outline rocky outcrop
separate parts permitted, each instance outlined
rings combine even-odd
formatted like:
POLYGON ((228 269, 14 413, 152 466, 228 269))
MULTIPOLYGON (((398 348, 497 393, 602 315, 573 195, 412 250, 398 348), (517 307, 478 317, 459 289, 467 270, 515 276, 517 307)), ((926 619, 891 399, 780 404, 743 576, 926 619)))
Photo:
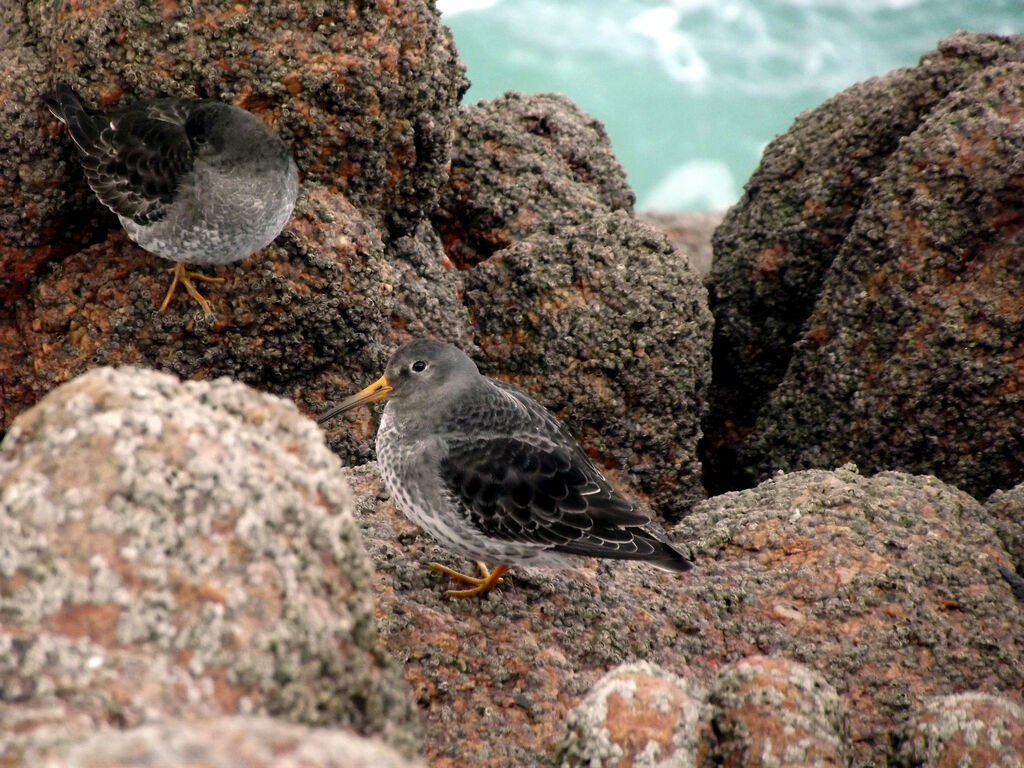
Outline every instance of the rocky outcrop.
POLYGON ((1020 571, 1020 575, 1024 576, 1024 483, 1006 491, 998 491, 991 495, 986 502, 987 522, 995 529, 1007 551, 1020 571))
MULTIPOLYGON (((609 387, 609 395, 591 408, 580 395, 533 390, 551 406, 565 409, 590 451, 670 518, 679 517, 702 495, 695 449, 708 375, 710 325, 702 289, 664 238, 638 225, 630 214, 634 197, 602 126, 562 96, 515 94, 456 110, 467 81, 432 3, 410 0, 351 8, 243 8, 222 2, 193 7, 119 1, 99 8, 33 3, 0 12, 10 34, 5 56, 12 76, 0 90, 0 110, 16 129, 0 154, 0 184, 14 189, 0 206, 0 375, 0 432, 53 387, 99 365, 143 365, 191 379, 225 376, 292 399, 313 414, 379 375, 391 349, 413 336, 432 335, 462 345, 493 373, 542 381, 564 365, 597 374, 568 384, 609 387), (89 101, 106 107, 157 94, 208 96, 232 101, 260 115, 290 144, 300 169, 301 189, 295 212, 275 243, 241 263, 216 270, 228 283, 207 289, 215 316, 199 317, 189 301, 179 298, 162 314, 156 309, 167 284, 167 262, 136 247, 86 186, 71 144, 39 100, 57 79, 69 81, 89 101), (515 320, 483 315, 503 301, 518 301, 532 314, 531 297, 489 292, 490 262, 512 247, 520 264, 533 258, 519 245, 534 236, 543 240, 538 274, 596 248, 604 249, 597 261, 629 274, 596 278, 605 294, 580 285, 576 301, 593 303, 589 318, 573 317, 581 332, 614 315, 615 325, 602 334, 609 348, 569 342, 548 322, 540 322, 523 338, 536 346, 501 357, 493 339, 513 335, 515 320), (671 418, 647 408, 635 425, 628 410, 640 402, 630 366, 651 379, 641 386, 660 394, 653 407, 673 410, 671 418), (634 306, 618 317, 622 302, 606 290, 628 290, 634 306), (615 430, 603 434, 599 420, 617 410, 615 430), (638 319, 652 322, 658 337, 638 331, 638 319), (601 220, 596 235, 576 228, 601 220), (604 371, 594 370, 594 354, 604 357, 604 371), (637 364, 611 362, 636 353, 637 364), (670 323, 663 307, 676 305, 670 323)), ((351 464, 373 457, 373 425, 367 418, 354 429, 333 431, 330 446, 351 464)))
POLYGON ((740 766, 744 765, 807 766, 839 768, 849 765, 850 749, 846 707, 833 686, 814 670, 787 659, 754 656, 723 667, 712 683, 709 698, 712 712, 708 737, 699 757, 701 766, 740 766))
POLYGON ((427 563, 465 567, 381 499, 375 464, 346 469, 326 450, 318 430, 289 404, 223 379, 185 383, 152 371, 101 368, 59 388, 19 418, 0 447, 0 589, 2 595, 0 753, 11 766, 69 749, 99 728, 124 728, 252 713, 381 737, 409 753, 419 741, 416 708, 423 726, 422 754, 431 765, 503 766, 596 760, 612 766, 657 757, 671 765, 733 764, 743 755, 772 753, 800 764, 867 766, 885 761, 889 740, 931 697, 973 691, 1019 703, 1024 686, 1024 615, 1001 571, 1011 560, 976 500, 934 479, 887 472, 869 479, 849 469, 783 475, 754 489, 709 499, 669 533, 697 565, 691 573, 669 574, 635 563, 581 559, 564 570, 512 568, 501 587, 483 599, 452 602, 443 596, 448 585, 427 563), (610 669, 642 661, 658 666, 629 666, 599 683, 610 669))
POLYGON ((696 274, 660 234, 620 210, 553 234, 537 233, 501 251, 465 274, 465 300, 477 333, 483 372, 500 375, 533 392, 545 405, 559 414, 599 463, 615 471, 631 487, 643 492, 659 514, 672 521, 684 515, 704 496, 696 454, 706 390, 711 319, 705 308, 706 294, 696 274))
POLYGON ((15 761, 26 751, 73 742, 103 726, 129 727, 168 717, 202 721, 225 714, 263 713, 294 722, 347 728, 382 737, 410 754, 419 742, 419 728, 406 685, 378 641, 373 608, 372 571, 353 517, 352 496, 341 477, 339 460, 325 448, 315 427, 288 403, 224 379, 183 384, 170 376, 146 370, 100 368, 56 390, 15 422, 0 447, 0 682, 0 764, 15 761))
POLYGON ((409 760, 384 745, 346 732, 322 728, 315 729, 265 718, 236 716, 219 718, 204 722, 168 721, 121 731, 106 730, 73 745, 46 754, 37 751, 27 756, 19 765, 46 768, 179 768, 186 765, 207 768, 396 768, 423 768, 423 762, 409 760))
MULTIPOLYGON (((698 688, 711 689, 717 720, 749 733, 759 695, 788 702, 757 732, 767 739, 789 721, 812 722, 806 755, 825 764, 877 765, 886 762, 889 735, 929 696, 975 690, 1020 701, 1024 685, 1024 614, 1000 571, 1010 560, 974 499, 934 479, 887 472, 869 479, 851 470, 794 472, 747 491, 708 499, 671 531, 671 536, 696 562, 693 572, 672 576, 635 564, 588 560, 564 571, 513 568, 500 588, 486 600, 449 602, 442 595, 449 584, 424 566, 432 561, 465 568, 376 496, 380 482, 372 465, 346 472, 356 490, 358 517, 376 570, 382 636, 387 647, 401 662, 424 718, 426 755, 431 765, 537 765, 576 738, 572 754, 584 754, 577 737, 566 737, 560 724, 587 694, 612 667, 637 660, 649 661, 698 688), (758 656, 773 657, 725 674, 721 667, 758 656), (809 667, 797 675, 790 661, 809 667)), ((706 754, 736 755, 755 742, 726 740, 706 754)))
POLYGON ((466 82, 447 30, 430 4, 417 0, 350 8, 242 7, 228 1, 191 6, 126 2, 95 6, 41 3, 6 7, 0 21, 11 30, 0 108, 18 130, 7 133, 0 159, 0 183, 12 193, 0 195, 0 340, 1 430, 53 386, 97 365, 130 363, 165 369, 190 379, 223 375, 321 405, 332 376, 342 376, 344 390, 385 361, 395 281, 384 261, 384 245, 415 233, 447 177, 453 114, 466 82), (84 183, 72 146, 40 100, 57 79, 69 81, 89 101, 108 107, 152 95, 202 96, 231 100, 265 118, 291 147, 299 166, 303 192, 291 221, 275 244, 239 265, 220 270, 229 284, 209 290, 217 320, 197 319, 189 303, 178 300, 161 316, 154 306, 167 286, 167 262, 133 245, 84 183))
POLYGON ((1015 735, 1024 682, 1024 619, 1013 578, 1020 579, 1021 275, 1020 271, 1022 38, 955 34, 919 65, 854 87, 806 116, 776 142, 719 232, 710 283, 717 325, 715 409, 703 468, 712 488, 762 485, 704 501, 696 452, 709 385, 711 318, 700 276, 667 237, 632 216, 633 196, 601 126, 560 96, 513 94, 457 110, 466 79, 432 3, 413 0, 331 7, 150 4, 118 0, 102 6, 34 1, 0 9, 0 113, 7 125, 0 157, 0 487, 0 765, 119 759, 141 744, 173 762, 178 749, 220 758, 308 744, 311 765, 342 755, 390 766, 421 751, 432 766, 739 764, 765 756, 774 764, 867 765, 947 759, 933 746, 949 735, 953 757, 967 756, 976 720, 1015 735), (333 425, 329 445, 293 406, 243 385, 279 394, 313 414, 377 376, 397 343, 429 333, 469 349, 486 373, 515 381, 560 415, 617 483, 674 526, 670 534, 697 563, 692 573, 668 574, 633 563, 583 560, 562 571, 512 568, 500 589, 477 601, 449 602, 430 560, 464 568, 378 496, 370 409, 333 425), (294 215, 274 245, 220 273, 229 283, 208 290, 216 315, 198 319, 183 301, 158 314, 167 264, 133 245, 84 184, 63 132, 37 101, 58 77, 104 107, 155 94, 215 96, 255 111, 292 145, 303 180, 294 215), (832 468, 852 456, 866 469, 905 468, 871 477, 832 468), (402 758, 363 744, 351 732, 385 740, 402 758), (776 468, 825 467, 774 476, 776 468))
POLYGON ((857 84, 805 115, 769 146, 741 201, 727 215, 714 240, 716 258, 708 286, 716 323, 713 360, 714 394, 705 455, 711 491, 746 486, 780 468, 833 467, 851 459, 864 468, 931 473, 981 496, 1019 482, 1023 468, 1015 441, 1024 428, 1019 417, 1021 337, 1020 211, 1024 205, 1015 164, 1024 148, 1020 107, 1024 85, 1024 38, 960 33, 945 40, 917 66, 857 84))
MULTIPOLYGON (((223 375, 295 398, 300 402, 322 403, 328 392, 349 388, 386 360, 391 279, 378 231, 340 196, 318 189, 304 192, 286 230, 273 245, 239 265, 221 271, 228 283, 205 290, 217 315, 212 319, 203 318, 179 296, 166 313, 158 312, 158 299, 168 287, 165 260, 144 255, 118 228, 106 240, 68 258, 29 296, 18 302, 9 316, 0 318, 0 388, 3 392, 3 426, 56 385, 101 364, 151 366, 188 379, 223 375)), ((349 441, 345 448, 353 460, 368 457, 367 448, 349 441)))
POLYGON ((593 216, 617 210, 631 211, 635 197, 601 123, 581 112, 568 98, 559 94, 526 94, 511 91, 500 98, 461 108, 455 122, 450 181, 443 191, 434 220, 451 260, 464 270, 534 233, 550 232, 584 222, 593 216))
POLYGON ((619 666, 600 679, 582 701, 567 715, 555 762, 564 768, 612 768, 616 766, 650 765, 662 768, 686 768, 697 765, 696 758, 702 739, 708 739, 706 728, 710 714, 704 691, 683 679, 647 662, 638 662, 619 666))
POLYGON ((684 254, 692 269, 704 280, 709 275, 713 261, 712 236, 723 220, 724 212, 718 211, 692 212, 647 211, 636 214, 641 221, 660 231, 664 232, 679 254, 684 254))
POLYGON ((897 768, 941 768, 945 766, 1024 766, 1024 708, 1006 698, 978 693, 966 693, 929 699, 914 715, 897 738, 893 756, 888 764, 897 768))

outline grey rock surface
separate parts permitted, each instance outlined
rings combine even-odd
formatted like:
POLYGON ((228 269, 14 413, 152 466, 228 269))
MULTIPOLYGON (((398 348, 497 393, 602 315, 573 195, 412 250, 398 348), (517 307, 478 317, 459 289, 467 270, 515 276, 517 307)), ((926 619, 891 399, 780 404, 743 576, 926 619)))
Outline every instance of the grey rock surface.
POLYGON ((372 573, 353 514, 351 493, 315 426, 289 403, 225 379, 187 383, 148 370, 99 368, 59 388, 14 423, 0 446, 0 683, 0 755, 11 760, 30 743, 58 743, 101 726, 131 727, 164 717, 204 719, 223 714, 265 714, 300 723, 348 728, 381 737, 409 753, 418 743, 419 726, 406 684, 378 641, 371 588, 372 573))
POLYGON ((995 529, 1012 560, 1024 576, 1024 482, 1006 491, 996 491, 985 502, 988 523, 995 529))
MULTIPOLYGON (((378 496, 380 481, 373 464, 344 471, 356 492, 356 515, 375 566, 381 636, 388 650, 400 660, 424 718, 427 762, 482 766, 542 764, 555 757, 564 719, 610 668, 643 659, 707 690, 724 665, 760 655, 813 669, 839 694, 850 721, 845 742, 850 766, 884 765, 891 733, 929 696, 973 690, 1020 701, 1024 693, 1024 613, 999 571, 1010 559, 975 499, 935 479, 888 472, 865 478, 849 468, 782 475, 754 489, 707 499, 670 531, 670 536, 696 563, 693 571, 675 577, 634 564, 586 559, 566 570, 514 568, 505 574, 505 583, 481 601, 448 601, 443 593, 452 584, 425 566, 434 560, 463 571, 473 565, 449 554, 378 496)), ((813 685, 795 688, 792 714, 834 711, 814 703, 828 698, 813 685)), ((790 690, 791 669, 767 667, 749 690, 790 690)))
POLYGON ((701 766, 750 764, 762 766, 801 766, 823 768, 841 768, 850 764, 851 749, 846 708, 835 688, 813 669, 788 659, 757 656, 724 666, 710 685, 708 698, 712 712, 709 730, 715 737, 707 740, 709 748, 701 754, 701 766))
POLYGON ((637 768, 696 768, 700 741, 708 736, 702 730, 710 719, 710 710, 705 701, 706 694, 700 687, 649 662, 640 661, 621 665, 607 673, 566 717, 555 760, 562 768, 612 768, 630 766, 637 768))
POLYGON ((1024 707, 1006 698, 977 692, 965 692, 930 699, 913 715, 894 741, 892 756, 887 764, 896 768, 943 768, 947 766, 997 766, 1001 768, 1022 768, 1024 764, 1024 707))
POLYGON ((706 279, 710 273, 713 261, 712 239, 714 232, 722 222, 724 215, 724 211, 705 211, 701 212, 685 211, 681 212, 646 210, 636 214, 639 220, 664 233, 675 247, 678 252, 685 255, 691 267, 702 279, 706 279))
MULTIPOLYGON (((904 251, 934 264, 926 272, 939 273, 945 263, 956 272, 970 260, 981 267, 991 246, 1012 245, 1012 211, 1021 205, 1013 186, 1016 151, 1010 147, 1019 131, 1012 109, 1019 97, 972 86, 981 106, 988 99, 1006 99, 1002 121, 961 122, 971 113, 942 106, 978 73, 1024 60, 1024 37, 960 32, 941 41, 936 51, 924 55, 919 66, 901 69, 858 83, 796 119, 792 127, 769 144, 739 203, 729 211, 714 237, 715 262, 708 282, 711 308, 716 320, 713 360, 715 382, 704 457, 712 493, 752 484, 748 466, 733 454, 754 427, 756 417, 787 372, 794 349, 818 345, 805 329, 814 308, 826 309, 837 300, 820 295, 827 278, 872 295, 876 289, 862 285, 846 264, 852 251, 863 250, 867 234, 877 263, 898 267, 904 251), (954 141, 960 125, 969 144, 971 131, 980 131, 974 151, 981 151, 988 170, 975 174, 969 156, 958 156, 945 141, 941 151, 931 154, 926 143, 943 133, 954 141), (921 164, 920 188, 909 175, 905 186, 878 179, 893 164, 911 170, 921 164), (903 247, 882 233, 902 220, 926 233, 920 239, 907 238, 903 247), (983 228, 962 227, 963 237, 948 239, 961 213, 986 220, 983 228), (934 127, 902 149, 900 141, 917 132, 928 119, 934 127), (909 194, 887 222, 885 206, 909 194), (1001 235, 993 230, 1004 215, 1011 216, 1001 235), (856 223, 862 243, 847 243, 856 223), (865 216, 862 207, 871 198, 875 214, 865 216), (952 223, 939 211, 943 206, 954 215, 952 223)), ((911 315, 900 314, 900 301, 872 322, 872 332, 909 335, 918 321, 913 310, 928 313, 928 302, 914 295, 916 268, 907 266, 903 303, 909 303, 911 315)), ((821 360, 822 373, 839 375, 860 361, 855 350, 821 360)), ((860 425, 846 411, 850 400, 836 394, 831 421, 852 432, 860 425)), ((860 465, 921 471, 924 462, 908 465, 899 458, 871 463, 862 452, 856 456, 860 465)), ((794 444, 818 451, 817 442, 806 435, 789 435, 794 444)), ((830 469, 844 459, 829 459, 827 446, 813 465, 830 469)), ((909 393, 878 385, 882 396, 897 402, 909 393)), ((943 460, 924 444, 921 453, 939 472, 943 460)), ((829 412, 806 413, 797 406, 794 413, 810 424, 829 412)), ((818 387, 791 374, 792 383, 813 393, 818 387)), ((863 439, 874 448, 886 442, 875 437, 863 439)), ((942 474, 952 482, 961 482, 959 473, 942 474)), ((964 378, 964 369, 949 367, 953 375, 964 378)), ((838 307, 840 312, 856 309, 852 304, 838 307)), ((777 466, 810 466, 791 462, 777 466)), ((939 440, 953 440, 940 432, 939 440)))
POLYGON ((560 94, 528 94, 509 92, 500 97, 461 108, 455 121, 450 181, 443 190, 433 220, 442 238, 447 255, 463 270, 535 232, 551 231, 583 222, 595 215, 617 210, 631 211, 635 196, 627 182, 625 172, 613 152, 603 124, 579 110, 571 100, 560 94))
MULTIPOLYGON (((990 66, 963 80, 959 89, 940 102, 902 143, 875 180, 850 232, 840 248, 783 379, 759 414, 754 432, 740 453, 740 463, 761 480, 777 469, 827 468, 851 460, 866 471, 893 469, 934 475, 982 499, 996 489, 1013 487, 1024 479, 1024 368, 1024 260, 1024 188, 1020 183, 1020 165, 1024 152, 1024 66, 1023 62, 990 66)), ((1024 58, 1024 38, 1018 38, 1024 58)))
POLYGON ((28 755, 18 768, 33 766, 44 768, 180 768, 187 766, 198 768, 316 768, 424 768, 425 763, 408 759, 381 743, 343 731, 321 728, 312 728, 259 717, 233 716, 198 722, 171 720, 122 731, 106 730, 45 757, 39 754, 28 755))

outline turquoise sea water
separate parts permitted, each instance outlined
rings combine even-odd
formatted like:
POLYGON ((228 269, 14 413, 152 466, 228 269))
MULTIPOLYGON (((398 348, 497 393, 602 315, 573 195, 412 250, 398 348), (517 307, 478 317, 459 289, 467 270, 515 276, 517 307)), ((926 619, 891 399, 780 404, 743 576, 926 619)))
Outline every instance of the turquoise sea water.
POLYGON ((473 85, 465 102, 492 98, 510 89, 531 92, 556 91, 568 95, 584 110, 604 122, 637 195, 639 209, 698 210, 722 208, 735 201, 767 142, 790 125, 800 111, 813 107, 854 82, 914 63, 943 37, 959 29, 1007 34, 1024 32, 1024 0, 438 0, 443 19, 449 25, 473 85))

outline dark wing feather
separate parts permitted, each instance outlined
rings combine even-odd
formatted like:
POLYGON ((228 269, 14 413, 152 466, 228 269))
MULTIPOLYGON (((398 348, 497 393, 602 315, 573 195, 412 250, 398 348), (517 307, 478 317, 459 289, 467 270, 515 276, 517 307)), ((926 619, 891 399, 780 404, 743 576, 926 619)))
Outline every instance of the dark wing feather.
POLYGON ((51 112, 66 125, 70 136, 82 154, 82 164, 90 185, 102 203, 118 214, 132 219, 139 224, 153 223, 163 218, 183 179, 192 170, 194 158, 184 127, 187 103, 168 99, 138 104, 124 110, 105 113, 85 108, 69 86, 60 84, 46 102, 51 112))
POLYGON ((691 564, 649 525, 649 519, 616 491, 588 459, 565 428, 553 416, 526 394, 503 383, 499 388, 514 396, 519 406, 511 410, 490 408, 490 417, 496 422, 491 427, 462 437, 466 430, 449 433, 445 440, 448 451, 440 465, 442 479, 453 499, 466 511, 469 521, 482 532, 494 538, 545 545, 554 550, 578 555, 649 560, 662 567, 685 571, 691 564))

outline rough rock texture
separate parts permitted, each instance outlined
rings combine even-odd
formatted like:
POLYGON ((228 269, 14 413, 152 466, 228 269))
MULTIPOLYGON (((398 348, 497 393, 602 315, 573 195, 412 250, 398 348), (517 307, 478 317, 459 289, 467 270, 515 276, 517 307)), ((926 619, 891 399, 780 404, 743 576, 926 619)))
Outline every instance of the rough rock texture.
POLYGON ((395 282, 395 298, 391 315, 392 344, 396 345, 420 336, 432 336, 470 349, 472 345, 472 330, 468 312, 462 301, 462 276, 444 252, 438 235, 429 223, 423 222, 413 236, 406 236, 394 240, 387 252, 395 282))
POLYGON ((1014 562, 1024 576, 1024 482, 1007 491, 998 491, 992 494, 986 502, 985 509, 988 516, 987 521, 996 531, 1014 562))
POLYGON ((673 520, 685 514, 704 495, 696 455, 709 366, 710 317, 705 304, 706 294, 697 276, 661 234, 640 223, 622 210, 552 234, 537 233, 499 252, 464 274, 465 297, 483 355, 480 368, 486 373, 497 373, 528 390, 563 419, 595 459, 647 496, 660 515, 673 520))
POLYGON ((996 491, 985 503, 985 520, 996 532, 1010 556, 1011 566, 1001 570, 1003 576, 1019 600, 1024 602, 1024 483, 1008 491, 996 491))
POLYGON ((102 726, 132 727, 163 716, 203 720, 223 714, 263 713, 302 723, 352 728, 411 750, 419 736, 408 688, 378 642, 371 590, 372 571, 353 520, 351 493, 313 424, 285 402, 224 379, 182 384, 169 375, 144 370, 99 368, 58 389, 15 422, 0 447, 0 757, 12 761, 28 745, 58 744, 102 726))
POLYGON ((900 735, 888 765, 900 768, 956 768, 960 766, 997 766, 1001 768, 1024 768, 1024 707, 1005 698, 981 693, 970 692, 931 699, 915 714, 900 735))
POLYGON ((434 559, 459 569, 470 566, 443 551, 375 495, 380 483, 373 465, 345 471, 357 493, 357 514, 376 569, 381 639, 401 663, 424 717, 426 755, 431 765, 443 768, 542 764, 555 754, 562 719, 612 666, 643 659, 706 688, 723 665, 754 655, 782 656, 812 668, 837 690, 850 716, 848 753, 853 767, 884 764, 888 735, 926 696, 975 690, 1002 695, 1020 703, 1024 689, 1024 613, 997 569, 1010 563, 993 530, 978 521, 981 508, 972 498, 934 479, 888 472, 868 479, 850 470, 802 472, 780 477, 751 490, 709 499, 671 531, 672 538, 694 557, 697 566, 688 574, 670 575, 636 564, 588 560, 566 571, 514 568, 500 588, 483 600, 450 602, 442 596, 449 583, 424 566, 434 559))
POLYGON ((629 768, 647 766, 654 768, 687 768, 697 765, 695 758, 700 740, 708 736, 698 731, 709 719, 710 711, 704 701, 705 693, 691 683, 647 662, 619 665, 603 677, 577 706, 566 716, 564 731, 559 744, 556 762, 564 768, 629 768))
MULTIPOLYGON (((71 257, 7 316, 0 315, 0 389, 3 393, 1 428, 54 386, 100 364, 142 365, 169 371, 185 379, 223 375, 285 395, 318 410, 339 391, 346 391, 385 361, 392 278, 377 231, 343 197, 318 189, 302 194, 290 224, 274 244, 239 265, 218 270, 228 282, 203 289, 217 316, 207 321, 184 294, 177 296, 165 314, 157 306, 168 285, 167 261, 141 251, 118 229, 107 240, 71 257)), ((354 459, 368 457, 366 447, 353 444, 339 447, 354 459)))
POLYGON ((639 220, 664 233, 679 253, 685 254, 692 269, 703 279, 707 278, 711 270, 713 260, 712 237, 715 230, 722 223, 724 212, 720 211, 692 212, 675 212, 646 210, 636 214, 639 220))
POLYGON ((810 766, 842 768, 848 764, 847 712, 834 687, 815 671, 788 659, 761 657, 752 657, 724 667, 710 686, 709 699, 713 712, 709 732, 715 735, 700 756, 702 766, 724 766, 728 768, 744 766, 810 766))
MULTIPOLYGON (((0 26, 8 43, 0 57, 5 72, 0 98, 0 274, 0 432, 51 387, 97 365, 131 363, 169 370, 188 379, 225 375, 295 399, 314 411, 382 366, 392 332, 417 306, 390 317, 395 299, 426 285, 443 269, 437 235, 423 223, 448 175, 452 118, 467 83, 449 35, 430 0, 395 0, 381 3, 285 4, 268 0, 242 5, 224 0, 199 5, 120 0, 98 4, 34 1, 0 7, 0 26), (220 270, 229 283, 205 289, 217 315, 213 324, 199 318, 193 305, 179 297, 163 316, 155 311, 168 285, 167 262, 128 242, 117 221, 87 188, 67 134, 42 106, 41 97, 59 79, 69 81, 87 101, 108 107, 157 94, 204 96, 231 101, 260 115, 291 145, 300 169, 302 194, 288 227, 273 245, 239 265, 220 270), (435 262, 407 265, 402 259, 410 253, 435 262), (396 258, 394 272, 384 256, 396 258)), ((419 322, 428 333, 450 333, 461 315, 446 305, 441 324, 428 315, 419 322)), ((366 445, 337 446, 352 460, 367 458, 366 445)), ((449 279, 434 293, 446 302, 458 293, 449 279)))
MULTIPOLYGON (((843 394, 835 384, 823 396, 830 404, 808 415, 805 406, 793 409, 805 425, 824 417, 838 446, 820 445, 827 438, 800 430, 787 433, 789 442, 809 455, 779 466, 834 466, 850 455, 865 466, 931 471, 957 483, 967 476, 954 466, 962 455, 978 455, 932 415, 943 403, 929 404, 925 417, 916 419, 916 401, 905 407, 913 428, 901 435, 907 416, 886 417, 914 399, 956 401, 960 392, 917 394, 914 380, 877 380, 860 356, 883 363, 888 351, 874 341, 877 333, 908 341, 897 362, 919 368, 940 360, 962 340, 975 350, 954 366, 944 361, 940 382, 974 382, 977 387, 957 409, 957 419, 1003 442, 1008 416, 988 424, 985 387, 999 388, 1007 376, 999 371, 1012 340, 1020 301, 1007 300, 1020 278, 1006 255, 1020 247, 1020 70, 1005 63, 1024 61, 1024 37, 956 33, 923 57, 920 65, 857 84, 797 119, 792 128, 769 145, 740 202, 730 210, 714 238, 715 262, 708 284, 715 319, 713 408, 704 451, 710 491, 751 484, 745 465, 736 466, 733 452, 751 430, 758 413, 788 370, 794 342, 820 351, 828 337, 822 316, 836 309, 827 326, 841 333, 864 293, 874 313, 871 322, 847 335, 871 334, 857 345, 819 358, 815 377, 862 368, 848 376, 843 394), (862 409, 852 413, 850 388, 873 391, 862 409), (827 274, 831 285, 844 291, 848 304, 835 306, 839 296, 820 297, 827 274), (846 433, 858 434, 858 451, 841 444, 846 433), (877 448, 891 440, 897 444, 891 457, 877 448), (914 448, 898 444, 921 433, 914 448), (912 449, 920 452, 916 462, 907 461, 912 449), (945 337, 930 329, 947 326, 945 337), (1005 291, 995 280, 1010 279, 1005 291)), ((1005 467, 997 449, 979 460, 973 489, 999 487, 1005 467), (984 462, 997 464, 985 477, 984 462)), ((808 384, 791 370, 787 378, 799 390, 815 393, 822 383, 808 384)))
MULTIPOLYGON (((592 454, 674 518, 702 496, 695 450, 708 375, 709 317, 701 287, 664 240, 629 218, 634 198, 602 126, 562 96, 513 94, 460 110, 453 134, 456 103, 467 83, 433 3, 418 0, 295 6, 264 0, 244 7, 221 0, 197 6, 114 0, 101 6, 34 0, 0 10, 12 83, 0 87, 0 112, 10 118, 0 154, 0 188, 14 191, 0 199, 0 395, 0 432, 54 386, 99 365, 139 364, 195 380, 223 375, 289 398, 314 414, 379 374, 391 349, 413 336, 433 335, 475 351, 481 341, 491 344, 487 371, 543 382, 566 364, 591 372, 565 377, 546 402, 568 410, 592 454), (204 288, 216 315, 204 319, 182 294, 162 315, 156 309, 168 285, 167 262, 136 247, 88 189, 67 135, 38 101, 57 79, 68 80, 90 102, 108 107, 153 94, 198 95, 230 100, 257 113, 292 145, 303 185, 294 216, 275 243, 242 263, 218 270, 228 283, 204 288), (472 279, 473 301, 465 301, 467 268, 535 236, 542 282, 481 290, 502 266, 486 265, 472 279), (513 300, 537 320, 507 362, 494 345, 512 326, 490 309, 513 300), (560 322, 551 306, 533 307, 530 293, 547 303, 551 287, 579 306, 560 322), (579 256, 595 275, 593 291, 571 260, 579 256), (594 337, 586 343, 560 337, 565 325, 594 337), (580 407, 590 396, 566 387, 598 385, 594 406, 580 407), (453 140, 457 143, 450 185, 446 171, 453 140), (581 283, 557 282, 576 268, 581 283), (600 219, 594 231, 570 228, 600 219), (638 407, 648 392, 657 393, 650 406, 638 407)), ((373 424, 367 416, 359 430, 331 432, 331 448, 353 464, 372 457, 373 424)))
POLYGON ((19 766, 42 768, 233 768, 389 768, 423 768, 424 763, 410 761, 385 745, 342 731, 320 728, 314 729, 264 718, 235 716, 218 718, 200 723, 172 720, 122 731, 104 731, 46 758, 37 753, 27 755, 19 766))
POLYGON ((635 197, 601 123, 581 112, 568 98, 559 94, 526 94, 510 92, 501 97, 461 108, 453 127, 455 132, 449 183, 443 191, 433 219, 442 238, 446 253, 459 268, 467 268, 534 232, 554 230, 585 221, 595 215, 621 209, 631 212, 635 197))
MULTIPOLYGON (((37 99, 58 78, 68 79, 88 97, 108 106, 154 94, 203 96, 228 100, 267 117, 294 149, 303 180, 338 187, 365 215, 375 211, 395 224, 418 220, 436 198, 449 159, 450 125, 458 100, 468 85, 447 28, 442 25, 432 4, 421 0, 396 0, 384 3, 284 4, 265 0, 243 6, 227 0, 198 5, 127 0, 95 4, 33 0, 24 6, 5 4, 0 23, 19 30, 20 43, 42 64, 20 109, 36 113, 26 120, 51 122, 37 99)), ((36 191, 42 212, 49 209, 47 197, 61 193, 52 185, 36 191)), ((14 167, 32 155, 27 154, 6 160, 14 167)), ((17 76, 29 79, 32 73, 18 71, 17 76)), ((56 142, 47 149, 58 155, 56 142)))
MULTIPOLYGON (((97 232, 106 226, 118 226, 110 213, 94 204, 95 199, 79 168, 64 161, 58 147, 58 125, 41 105, 40 93, 49 76, 48 68, 33 49, 22 44, 19 39, 0 42, 0 156, 0 311, 23 292, 33 274, 48 261, 58 261, 98 238, 97 232), (73 222, 63 221, 63 211, 69 208, 80 209, 84 214, 73 222)), ((6 3, 0 13, 0 37, 4 31, 3 19, 24 14, 20 3, 6 3)), ((6 32, 24 32, 25 24, 12 24, 6 32)))
POLYGON ((831 467, 849 458, 870 471, 886 468, 933 474, 978 497, 1018 484, 1024 476, 1024 221, 1024 63, 986 68, 937 106, 889 160, 838 255, 786 375, 759 416, 754 435, 740 458, 761 479, 777 468, 831 467))

